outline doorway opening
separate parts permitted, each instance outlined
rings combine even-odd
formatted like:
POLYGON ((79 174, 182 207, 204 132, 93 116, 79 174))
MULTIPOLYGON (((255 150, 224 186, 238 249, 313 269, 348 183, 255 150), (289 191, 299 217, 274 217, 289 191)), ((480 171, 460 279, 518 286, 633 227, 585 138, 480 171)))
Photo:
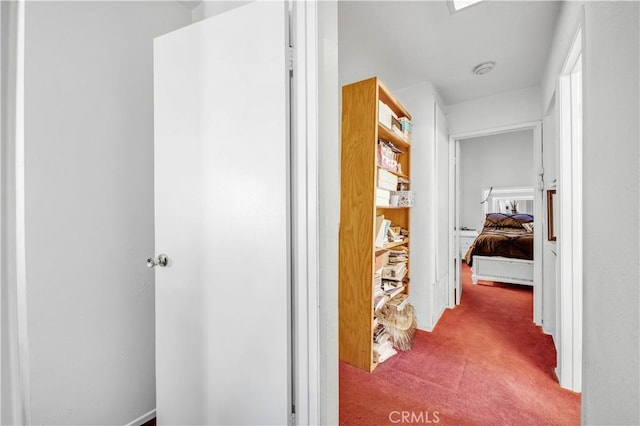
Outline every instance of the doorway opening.
MULTIPOLYGON (((450 300, 456 303, 449 306, 452 307, 460 303, 462 291, 461 270, 461 262, 464 254, 460 252, 462 227, 475 228, 462 222, 475 220, 473 218, 463 219, 462 210, 463 205, 461 183, 460 142, 471 139, 498 135, 509 134, 514 132, 529 131, 532 136, 533 147, 532 152, 533 162, 531 183, 533 183, 533 218, 542 217, 542 143, 541 122, 533 122, 478 131, 474 131, 450 136, 449 141, 449 167, 452 172, 452 178, 449 189, 449 209, 453 224, 449 230, 449 238, 451 246, 455 247, 454 255, 451 259, 453 272, 449 288, 450 300)), ((534 226, 534 244, 533 285, 533 322, 539 326, 542 322, 542 231, 540 226, 534 226)), ((482 192, 478 191, 477 198, 479 212, 482 207, 479 203, 483 201, 480 195, 492 193, 492 184, 482 184, 482 192)), ((477 216, 475 230, 481 227, 481 213, 475 215, 477 216)))

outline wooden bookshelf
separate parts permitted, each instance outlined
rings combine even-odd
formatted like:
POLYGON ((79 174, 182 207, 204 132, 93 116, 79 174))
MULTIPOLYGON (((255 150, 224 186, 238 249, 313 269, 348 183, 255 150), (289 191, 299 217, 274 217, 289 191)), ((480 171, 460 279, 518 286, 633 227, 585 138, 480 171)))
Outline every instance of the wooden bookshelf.
MULTIPOLYGON (((378 123, 378 101, 382 100, 399 117, 411 119, 410 115, 377 78, 372 78, 342 87, 342 142, 341 165, 341 203, 339 249, 339 352, 340 360, 367 371, 373 371, 376 365, 373 354, 374 303, 373 288, 375 261, 375 236, 376 216, 383 215, 394 224, 410 230, 410 207, 388 207, 376 206, 376 188, 378 164, 377 155, 377 141, 382 139, 390 142, 403 151, 398 157, 402 172, 392 171, 395 175, 409 179, 411 141, 378 123)), ((402 241, 383 245, 385 249, 402 246, 409 247, 409 237, 402 241)))

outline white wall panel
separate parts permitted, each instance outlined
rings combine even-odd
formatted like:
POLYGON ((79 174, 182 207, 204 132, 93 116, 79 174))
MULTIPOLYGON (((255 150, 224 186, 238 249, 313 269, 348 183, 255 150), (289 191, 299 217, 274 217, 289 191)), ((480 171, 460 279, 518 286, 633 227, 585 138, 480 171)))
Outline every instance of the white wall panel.
POLYGON ((36 424, 126 424, 155 408, 154 351, 154 278, 144 261, 154 250, 153 191, 153 95, 152 38, 190 23, 190 12, 176 2, 154 2, 26 2, 26 37, 25 116, 27 301, 30 353, 32 422, 36 424))

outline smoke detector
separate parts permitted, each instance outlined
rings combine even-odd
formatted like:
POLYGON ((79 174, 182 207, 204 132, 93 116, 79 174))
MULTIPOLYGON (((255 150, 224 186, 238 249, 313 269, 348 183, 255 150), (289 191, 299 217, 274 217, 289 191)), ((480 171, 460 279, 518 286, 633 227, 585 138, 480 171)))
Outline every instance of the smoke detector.
POLYGON ((496 63, 493 61, 490 61, 482 63, 474 67, 472 71, 477 75, 483 75, 489 72, 495 67, 496 63))

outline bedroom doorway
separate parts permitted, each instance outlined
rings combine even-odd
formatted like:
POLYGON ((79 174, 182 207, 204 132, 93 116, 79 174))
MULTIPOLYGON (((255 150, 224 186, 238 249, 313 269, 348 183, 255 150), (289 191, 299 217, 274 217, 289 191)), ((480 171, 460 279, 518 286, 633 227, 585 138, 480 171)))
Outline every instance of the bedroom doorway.
MULTIPOLYGON (((534 191, 533 198, 533 217, 543 217, 542 188, 542 129, 541 122, 537 121, 515 125, 451 135, 449 139, 449 167, 451 171, 451 176, 449 188, 449 210, 453 225, 449 231, 449 241, 454 250, 454 254, 450 260, 454 272, 451 277, 449 290, 450 300, 455 301, 456 305, 460 303, 462 295, 461 265, 462 259, 460 236, 462 231, 462 226, 469 227, 463 223, 461 212, 462 202, 461 198, 460 153, 460 142, 468 139, 498 135, 527 130, 532 132, 533 152, 533 174, 532 179, 534 191)), ((543 309, 542 302, 542 227, 536 226, 534 230, 534 255, 533 276, 533 322, 541 326, 543 309)), ((452 302, 451 307, 455 306, 452 302)), ((474 228, 478 228, 480 224, 474 228)))

